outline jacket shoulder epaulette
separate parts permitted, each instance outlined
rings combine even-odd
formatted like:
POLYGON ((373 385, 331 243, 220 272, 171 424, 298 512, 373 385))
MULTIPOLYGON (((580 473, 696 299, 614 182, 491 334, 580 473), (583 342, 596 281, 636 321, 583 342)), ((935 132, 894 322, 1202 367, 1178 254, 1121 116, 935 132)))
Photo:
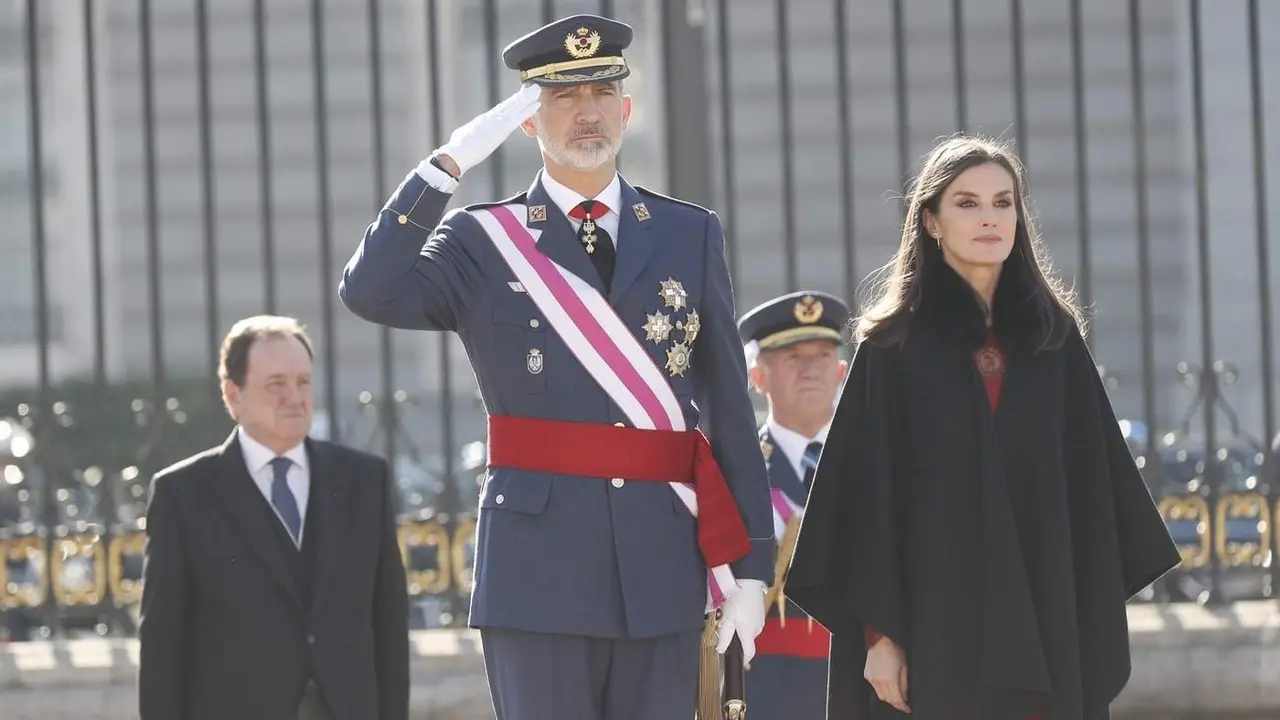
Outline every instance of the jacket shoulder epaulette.
POLYGON ((710 214, 711 210, 695 203, 660 193, 642 186, 636 185, 634 188, 637 192, 647 197, 691 208, 700 212, 710 214))
POLYGON ((527 192, 523 191, 509 198, 501 200, 493 201, 480 202, 467 205, 461 209, 468 212, 481 209, 519 203, 525 203, 527 198, 527 192))

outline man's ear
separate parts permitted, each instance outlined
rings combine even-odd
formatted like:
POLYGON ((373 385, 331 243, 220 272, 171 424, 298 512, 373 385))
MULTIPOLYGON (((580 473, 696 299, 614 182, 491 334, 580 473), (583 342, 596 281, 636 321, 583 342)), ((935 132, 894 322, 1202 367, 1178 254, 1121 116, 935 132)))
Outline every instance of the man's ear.
POLYGON ((231 416, 236 420, 237 414, 235 410, 239 403, 239 395, 240 389, 229 379, 224 379, 221 383, 221 393, 223 402, 231 416))
POLYGON ((631 95, 624 95, 622 99, 622 129, 625 130, 629 127, 629 121, 632 111, 633 103, 631 95))
POLYGON ((842 382, 844 381, 847 375, 848 367, 848 362, 844 360, 839 361, 838 376, 838 380, 842 382))
POLYGON ((763 396, 767 394, 766 378, 764 370, 758 362, 752 364, 748 370, 749 377, 752 388, 759 394, 763 396))
POLYGON ((537 131, 532 116, 521 122, 520 126, 526 136, 532 138, 537 138, 537 131))

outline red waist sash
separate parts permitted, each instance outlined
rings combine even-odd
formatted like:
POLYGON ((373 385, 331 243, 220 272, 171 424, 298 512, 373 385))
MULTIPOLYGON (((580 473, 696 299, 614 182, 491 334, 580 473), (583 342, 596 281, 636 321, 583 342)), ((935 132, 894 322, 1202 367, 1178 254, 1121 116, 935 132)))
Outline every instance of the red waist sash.
POLYGON ((708 567, 728 564, 744 558, 751 551, 751 542, 738 508, 704 435, 696 429, 685 431, 646 430, 613 425, 559 421, 490 414, 488 421, 488 466, 496 468, 506 468, 545 473, 659 482, 692 483, 697 501, 697 533, 699 549, 708 567))
POLYGON ((784 624, 778 616, 772 616, 767 619, 763 630, 754 642, 759 655, 785 656, 815 659, 825 659, 829 657, 830 634, 824 627, 804 617, 790 618, 784 624))

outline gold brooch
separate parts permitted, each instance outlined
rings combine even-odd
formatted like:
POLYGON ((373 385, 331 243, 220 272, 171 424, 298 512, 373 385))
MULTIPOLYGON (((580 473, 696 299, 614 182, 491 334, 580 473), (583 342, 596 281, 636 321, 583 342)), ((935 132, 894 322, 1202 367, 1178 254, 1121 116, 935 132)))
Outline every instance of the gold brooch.
POLYGON ((681 283, 671 278, 660 282, 660 294, 666 306, 675 310, 678 310, 686 305, 687 295, 681 283))
POLYGON ((528 222, 532 223, 537 222, 544 222, 546 219, 546 205, 534 205, 528 207, 528 222))
POLYGON ((564 46, 569 55, 576 59, 589 58, 597 52, 601 43, 601 37, 598 32, 590 30, 585 27, 581 27, 565 36, 564 46))
POLYGON ((767 463, 770 460, 774 447, 769 441, 765 440, 761 442, 761 448, 764 459, 767 463))
POLYGON ((700 318, 695 310, 690 309, 683 325, 683 329, 685 333, 685 343, 689 345, 693 344, 700 330, 700 318))
POLYGON ((986 377, 998 375, 1004 371, 1004 365, 1001 353, 996 349, 989 346, 985 346, 976 353, 976 363, 981 374, 986 377))
POLYGON ((687 347, 684 343, 676 343, 668 350, 666 367, 673 376, 683 376, 690 366, 690 353, 687 347))
POLYGON ((638 221, 644 222, 650 218, 650 214, 645 204, 642 202, 633 205, 633 210, 638 221))
POLYGON ((647 315, 647 321, 643 327, 646 333, 646 340, 660 343, 666 341, 672 329, 672 325, 669 317, 665 313, 658 312, 653 314, 647 315))

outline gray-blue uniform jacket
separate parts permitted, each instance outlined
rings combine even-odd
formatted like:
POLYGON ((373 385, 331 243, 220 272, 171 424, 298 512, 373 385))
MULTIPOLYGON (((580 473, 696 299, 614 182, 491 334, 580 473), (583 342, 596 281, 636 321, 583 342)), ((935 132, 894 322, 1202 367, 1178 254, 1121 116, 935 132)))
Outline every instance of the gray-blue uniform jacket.
MULTIPOLYGON (((641 638, 699 629, 703 622, 707 577, 695 536, 695 520, 666 483, 627 482, 490 467, 481 496, 470 625, 537 632, 641 638)), ((614 425, 627 419, 573 355, 520 285, 472 212, 491 205, 517 203, 546 210, 528 214, 527 227, 541 230, 536 249, 604 294, 603 284, 569 221, 543 190, 540 171, 527 192, 500 202, 444 212, 450 197, 412 171, 384 206, 344 270, 338 293, 348 310, 369 321, 398 328, 456 332, 466 347, 488 414, 614 425)), ((622 183, 616 266, 607 300, 661 369, 678 332, 663 341, 646 340, 646 319, 656 313, 672 314, 660 292, 663 281, 677 280, 687 294, 687 307, 676 312, 677 320, 696 310, 701 320, 687 373, 665 372, 690 427, 700 426, 707 435, 752 540, 752 553, 731 566, 737 578, 772 582, 775 545, 767 473, 756 434, 719 219, 712 211, 622 183)))

